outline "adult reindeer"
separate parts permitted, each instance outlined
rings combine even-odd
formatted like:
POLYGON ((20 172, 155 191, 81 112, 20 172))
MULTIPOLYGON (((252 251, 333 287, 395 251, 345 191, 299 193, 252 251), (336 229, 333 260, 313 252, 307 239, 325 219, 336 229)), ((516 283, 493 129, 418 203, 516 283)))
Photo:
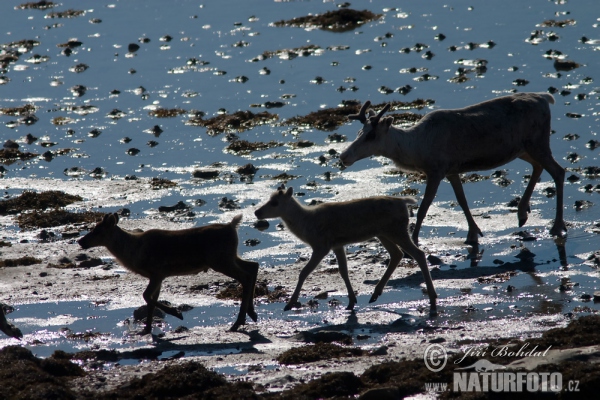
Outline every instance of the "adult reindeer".
POLYGON ((470 213, 459 176, 460 173, 496 168, 518 158, 531 163, 533 170, 528 185, 518 205, 518 221, 520 227, 526 223, 530 209, 529 202, 534 188, 544 169, 550 173, 556 185, 556 213, 554 223, 550 231, 552 235, 561 236, 567 231, 563 218, 563 190, 565 170, 554 160, 550 147, 550 129, 551 115, 549 105, 554 103, 553 95, 545 93, 518 93, 485 101, 462 109, 438 110, 431 112, 411 128, 403 130, 392 125, 393 117, 381 118, 390 107, 389 103, 377 114, 369 109, 370 101, 365 102, 359 113, 348 117, 364 124, 356 140, 343 151, 340 157, 342 163, 347 167, 359 160, 373 155, 384 156, 393 160, 401 171, 425 173, 427 180, 425 192, 417 214, 417 219, 413 234, 413 240, 416 244, 421 226, 442 179, 446 177, 451 184, 457 199, 466 217, 469 228, 466 243, 476 245, 479 235, 484 236, 470 213))

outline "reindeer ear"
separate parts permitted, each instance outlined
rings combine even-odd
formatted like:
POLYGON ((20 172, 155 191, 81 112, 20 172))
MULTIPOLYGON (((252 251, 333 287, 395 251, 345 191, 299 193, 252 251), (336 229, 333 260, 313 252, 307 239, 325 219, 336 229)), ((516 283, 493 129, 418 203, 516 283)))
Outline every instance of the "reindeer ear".
POLYGON ((293 188, 291 187, 289 187, 286 192, 286 194, 285 192, 286 197, 291 197, 293 194, 293 188))
POLYGON ((118 216, 115 214, 107 214, 104 218, 103 222, 107 223, 110 226, 116 225, 118 221, 118 216))
POLYGON ((107 222, 111 214, 105 214, 101 222, 102 223, 103 223, 107 222))
POLYGON ((394 121, 394 118, 392 117, 386 117, 384 120, 384 123, 386 126, 388 130, 392 125, 394 121))
POLYGON ((119 219, 119 217, 117 213, 113 213, 113 214, 115 221, 115 225, 118 223, 119 219))

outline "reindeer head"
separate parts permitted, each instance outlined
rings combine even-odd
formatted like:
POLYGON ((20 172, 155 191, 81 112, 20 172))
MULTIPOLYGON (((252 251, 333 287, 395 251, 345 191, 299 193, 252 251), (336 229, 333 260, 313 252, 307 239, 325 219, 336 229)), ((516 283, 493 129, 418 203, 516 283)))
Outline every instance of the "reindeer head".
POLYGON ((365 126, 358 132, 356 140, 349 145, 340 155, 340 160, 345 166, 349 166, 359 160, 373 155, 377 155, 381 153, 381 139, 389 129, 393 122, 393 117, 381 119, 384 113, 389 110, 391 104, 386 104, 382 110, 377 114, 368 107, 371 105, 370 101, 366 101, 361 108, 358 114, 349 115, 348 118, 352 120, 358 120, 365 126))
POLYGON ((285 186, 283 184, 270 196, 269 200, 255 211, 255 216, 259 219, 275 218, 280 217, 285 213, 286 207, 288 203, 292 198, 293 192, 293 188, 290 187, 285 190, 285 186))
POLYGON ((106 245, 109 241, 112 236, 113 232, 113 228, 117 226, 118 220, 118 216, 115 212, 115 214, 106 214, 101 222, 100 222, 94 227, 95 228, 78 241, 79 245, 84 249, 88 249, 93 247, 106 245))

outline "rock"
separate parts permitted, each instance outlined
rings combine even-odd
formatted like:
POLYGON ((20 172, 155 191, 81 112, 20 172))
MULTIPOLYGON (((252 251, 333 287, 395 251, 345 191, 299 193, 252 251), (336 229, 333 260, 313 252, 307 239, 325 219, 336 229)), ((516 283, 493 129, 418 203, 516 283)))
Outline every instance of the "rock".
POLYGON ((213 179, 217 178, 219 174, 219 170, 197 170, 193 172, 193 176, 194 178, 207 179, 213 179))

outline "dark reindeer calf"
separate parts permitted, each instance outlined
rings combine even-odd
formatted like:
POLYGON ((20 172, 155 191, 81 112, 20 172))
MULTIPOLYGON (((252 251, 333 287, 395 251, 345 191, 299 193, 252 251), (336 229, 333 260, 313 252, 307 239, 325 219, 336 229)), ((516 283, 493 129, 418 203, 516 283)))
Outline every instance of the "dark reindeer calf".
POLYGON ((143 335, 151 332, 152 315, 156 307, 173 316, 183 320, 182 314, 177 309, 158 302, 162 281, 166 278, 172 276, 190 275, 206 271, 210 268, 240 282, 243 288, 242 300, 238 316, 230 331, 235 331, 246 322, 246 314, 256 322, 257 315, 254 309, 253 299, 259 264, 241 259, 237 253, 238 242, 237 227, 242 219, 242 215, 235 216, 229 224, 211 224, 206 226, 180 230, 164 230, 154 229, 139 233, 126 231, 117 226, 118 220, 117 214, 107 214, 92 231, 78 241, 81 247, 85 249, 98 246, 105 246, 121 265, 129 270, 149 279, 149 283, 143 295, 148 307, 148 314, 143 335))

